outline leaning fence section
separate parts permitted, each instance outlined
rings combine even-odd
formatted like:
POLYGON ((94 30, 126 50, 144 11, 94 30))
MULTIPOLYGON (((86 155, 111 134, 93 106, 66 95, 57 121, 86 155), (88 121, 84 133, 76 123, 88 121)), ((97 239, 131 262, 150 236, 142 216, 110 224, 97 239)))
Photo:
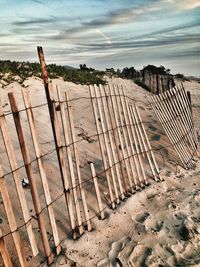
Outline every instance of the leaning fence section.
POLYGON ((191 104, 188 97, 187 93, 181 83, 175 87, 169 90, 158 95, 151 95, 147 97, 158 119, 162 125, 171 143, 178 155, 181 161, 183 167, 187 169, 194 167, 195 163, 195 156, 198 155, 198 143, 197 136, 194 125, 192 115, 192 111, 191 104))

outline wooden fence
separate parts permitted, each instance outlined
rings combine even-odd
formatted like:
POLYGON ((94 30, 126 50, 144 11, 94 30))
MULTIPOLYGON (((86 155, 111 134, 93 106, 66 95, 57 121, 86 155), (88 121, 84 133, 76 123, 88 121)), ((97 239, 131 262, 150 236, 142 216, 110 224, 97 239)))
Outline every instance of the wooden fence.
MULTIPOLYGON (((131 194, 147 185, 149 177, 145 172, 144 161, 147 159, 153 178, 157 181, 162 179, 137 106, 128 102, 122 87, 114 86, 105 87, 90 86, 89 90, 92 105, 103 165, 103 171, 97 175, 93 162, 89 162, 91 174, 89 180, 83 181, 80 169, 78 146, 76 138, 71 103, 67 93, 57 86, 55 89, 49 81, 48 90, 53 116, 52 122, 55 129, 56 147, 61 163, 59 170, 62 174, 61 178, 63 187, 62 193, 64 197, 62 205, 66 205, 68 211, 66 215, 69 219, 70 231, 74 239, 81 235, 86 230, 92 230, 91 219, 95 216, 88 213, 88 202, 85 195, 84 182, 93 181, 97 204, 96 216, 104 220, 106 207, 115 208, 123 200, 131 194), (106 205, 103 205, 99 181, 100 175, 105 175, 109 194, 106 205)), ((61 242, 58 229, 54 206, 56 199, 52 200, 52 193, 49 187, 49 180, 40 143, 39 130, 37 126, 37 119, 34 114, 34 106, 32 106, 30 92, 25 88, 21 91, 25 108, 20 111, 18 102, 14 93, 9 93, 9 100, 21 154, 24 162, 23 166, 18 166, 17 160, 18 156, 13 145, 12 134, 9 129, 8 123, 1 103, 0 106, 0 127, 11 171, 5 175, 1 169, 5 166, 0 167, 0 190, 4 211, 5 224, 8 223, 10 230, 4 232, 4 223, 0 226, 0 251, 5 266, 12 266, 13 261, 17 262, 14 251, 16 252, 20 267, 29 265, 26 252, 29 243, 32 252, 28 252, 33 258, 42 252, 46 259, 48 264, 52 263, 55 256, 61 253, 61 242), (19 212, 16 212, 15 201, 11 188, 7 179, 8 174, 12 177, 23 217, 23 224, 18 223, 19 212), (25 168, 29 184, 31 196, 27 197, 21 181, 24 176, 21 168, 25 168), (35 160, 31 160, 30 151, 26 140, 31 137, 35 155, 35 160), (38 182, 35 176, 33 162, 37 163, 42 189, 38 187, 38 182), (24 120, 28 121, 29 129, 29 134, 25 133, 23 126, 24 120), (50 226, 53 242, 49 240, 47 227, 50 226), (45 205, 41 203, 41 189, 44 196, 45 205), (30 213, 30 204, 34 208, 35 216, 30 213), (26 113, 26 119, 20 117, 22 111, 26 113), (11 236, 15 247, 9 246, 11 236), (40 236, 35 232, 38 227, 40 236), (38 241, 43 245, 38 247, 38 241), (23 240, 26 234, 28 239, 23 240)))
POLYGON ((169 90, 158 95, 153 95, 147 96, 148 99, 158 119, 161 123, 172 145, 179 156, 182 163, 183 167, 187 169, 195 166, 195 155, 198 155, 198 143, 197 136, 194 125, 192 115, 192 108, 187 93, 184 88, 182 83, 176 86, 176 87, 169 90))

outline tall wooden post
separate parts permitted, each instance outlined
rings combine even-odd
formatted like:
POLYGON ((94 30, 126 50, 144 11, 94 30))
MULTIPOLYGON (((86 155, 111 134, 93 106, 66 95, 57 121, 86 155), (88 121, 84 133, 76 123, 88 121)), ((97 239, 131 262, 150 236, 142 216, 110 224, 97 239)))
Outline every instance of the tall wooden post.
POLYGON ((48 105, 51 123, 53 134, 58 160, 63 186, 65 193, 65 197, 68 210, 69 213, 71 226, 73 234, 73 237, 76 238, 75 227, 74 221, 73 212, 71 208, 71 203, 69 186, 69 182, 67 179, 66 171, 63 167, 63 154, 62 147, 60 147, 58 141, 59 143, 60 138, 59 129, 56 129, 56 124, 57 120, 55 108, 50 94, 52 91, 51 85, 52 85, 49 80, 45 62, 44 55, 42 47, 37 47, 38 50, 38 54, 42 70, 43 79, 44 83, 45 91, 48 105))

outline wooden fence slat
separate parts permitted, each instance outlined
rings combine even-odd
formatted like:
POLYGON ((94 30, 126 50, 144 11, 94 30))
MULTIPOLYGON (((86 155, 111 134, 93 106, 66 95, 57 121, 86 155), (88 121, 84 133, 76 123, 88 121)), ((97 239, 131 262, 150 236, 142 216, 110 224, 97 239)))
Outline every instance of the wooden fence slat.
POLYGON ((120 99, 116 89, 116 87, 117 86, 113 85, 113 90, 115 97, 116 101, 117 113, 118 111, 119 124, 121 127, 122 139, 123 137, 124 142, 123 147, 124 145, 124 149, 126 152, 128 165, 130 170, 131 170, 131 177, 132 189, 132 193, 134 193, 135 188, 136 190, 136 184, 132 181, 135 181, 136 180, 135 173, 133 167, 132 154, 131 156, 130 148, 128 144, 128 142, 125 129, 126 129, 126 125, 124 125, 122 114, 120 99), (133 180, 132 179, 133 176, 133 180))
POLYGON ((128 157, 126 154, 124 147, 123 138, 120 127, 120 123, 118 119, 117 114, 119 113, 117 107, 116 98, 115 94, 113 95, 111 86, 109 84, 108 88, 109 90, 111 103, 114 117, 114 121, 115 121, 116 128, 118 135, 120 146, 122 153, 125 167, 128 179, 129 185, 130 186, 129 188, 133 194, 134 192, 134 188, 133 183, 131 178, 131 174, 129 166, 128 157))
MULTIPOLYGON (((69 187, 69 184, 67 172, 67 168, 64 156, 64 151, 62 146, 61 137, 61 133, 57 115, 56 111, 54 95, 52 82, 50 82, 48 87, 47 89, 49 94, 50 100, 52 103, 52 117, 53 115, 52 123, 55 130, 55 135, 57 146, 57 151, 59 159, 60 165, 61 176, 64 189, 65 196, 67 207, 68 209, 70 222, 72 231, 73 237, 75 240, 77 238, 76 227, 76 223, 74 214, 72 198, 71 193, 71 191, 69 187)), ((82 235, 83 233, 83 228, 79 227, 79 234, 82 235)))
POLYGON ((123 200, 125 198, 122 186, 121 178, 120 173, 120 167, 118 163, 119 159, 118 156, 117 149, 115 141, 115 136, 113 139, 111 130, 113 130, 111 124, 111 123, 109 120, 109 115, 107 109, 105 95, 103 95, 103 89, 100 84, 99 87, 99 89, 100 97, 103 109, 104 116, 105 118, 105 122, 109 138, 109 142, 111 146, 111 151, 114 163, 114 168, 116 173, 118 185, 119 185, 120 197, 123 200))
POLYGON ((95 95, 97 102, 97 106, 100 118, 100 122, 102 127, 102 131, 104 143, 105 144, 106 152, 108 159, 108 167, 109 165, 112 181, 114 188, 115 195, 115 199, 118 205, 119 201, 120 203, 119 196, 116 184, 114 169, 115 168, 114 163, 112 160, 111 152, 112 148, 109 147, 109 144, 110 138, 108 139, 106 132, 107 131, 104 123, 104 119, 100 104, 100 96, 98 93, 96 85, 94 85, 94 89, 95 95))
POLYGON ((72 190, 74 198, 76 212, 79 230, 79 233, 83 233, 83 228, 81 216, 80 209, 77 192, 76 178, 75 175, 73 164, 71 149, 69 145, 70 144, 68 131, 67 120, 64 103, 64 99, 61 93, 61 90, 59 86, 57 86, 57 92, 60 108, 61 117, 63 128, 65 141, 66 147, 66 153, 68 162, 70 177, 71 178, 72 190))
POLYGON ((137 157, 135 154, 136 152, 134 148, 133 143, 134 140, 132 140, 131 131, 131 122, 129 121, 129 117, 128 112, 126 108, 125 101, 125 95, 123 95, 123 91, 122 90, 122 95, 120 89, 118 86, 118 92, 120 99, 123 115, 124 118, 127 131, 128 139, 130 144, 132 156, 136 172, 137 176, 137 180, 135 175, 134 178, 135 186, 136 190, 139 190, 139 188, 138 186, 140 182, 139 178, 140 174, 139 166, 138 162, 137 157))
POLYGON ((80 165, 79 161, 78 150, 76 142, 75 130, 73 118, 72 109, 70 104, 69 103, 69 98, 66 92, 65 93, 65 98, 67 105, 67 110, 69 119, 69 123, 72 141, 72 144, 74 152, 75 161, 77 176, 79 184, 80 191, 82 200, 85 217, 87 226, 87 230, 90 231, 92 230, 91 221, 90 221, 88 209, 85 194, 84 189, 82 185, 82 180, 80 170, 80 165))
MULTIPOLYGON (((135 146, 137 159, 139 163, 140 168, 143 179, 144 181, 146 176, 143 166, 141 156, 141 154, 139 150, 137 136, 136 130, 136 126, 132 117, 131 111, 124 93, 124 91, 123 90, 123 94, 126 108, 129 120, 131 126, 131 130, 132 136, 135 146)), ((140 176, 138 177, 140 182, 141 186, 143 186, 142 179, 140 176)))
POLYGON ((135 142, 136 148, 136 150, 138 154, 138 158, 140 163, 141 173, 142 171, 143 180, 141 182, 141 187, 143 188, 145 184, 148 184, 146 174, 144 170, 143 162, 141 156, 144 155, 143 145, 142 144, 139 133, 138 126, 135 120, 133 111, 132 106, 129 106, 131 118, 132 118, 132 122, 134 127, 135 132, 135 136, 136 144, 135 142), (139 143, 139 147, 138 145, 139 143))
POLYGON ((2 197, 3 203, 6 213, 8 221, 13 239, 16 249, 21 266, 22 267, 26 267, 28 266, 25 255, 24 246, 21 240, 17 227, 17 225, 10 198, 6 184, 4 177, 3 171, 1 165, 0 167, 0 192, 2 197))
POLYGON ((150 153, 151 157, 152 157, 153 161, 156 171, 157 175, 161 181, 163 180, 162 175, 161 177, 160 172, 155 158, 151 145, 149 140, 145 129, 143 124, 141 116, 139 110, 137 106, 135 106, 136 110, 136 113, 138 117, 139 123, 143 132, 147 145, 147 149, 150 153))
POLYGON ((33 142, 34 147, 40 174, 43 189, 48 212, 49 216, 50 225, 51 225, 54 242, 56 247, 56 251, 57 255, 61 252, 61 248, 58 233, 55 217, 54 211, 53 209, 51 197, 47 178, 42 157, 42 153, 40 147, 38 135, 36 128, 34 115, 32 109, 29 92, 26 88, 25 90, 22 90, 23 99, 25 104, 26 112, 29 124, 33 142))
POLYGON ((42 213, 39 197, 36 186, 35 179, 32 167, 30 163, 31 162, 29 153, 26 141, 25 136, 20 118, 19 111, 17 104, 16 99, 13 93, 9 93, 8 95, 10 104, 12 111, 17 133, 20 146, 24 162, 29 183, 32 196, 33 202, 38 220, 38 223, 45 254, 47 258, 49 264, 53 261, 53 257, 51 254, 51 250, 49 245, 48 238, 46 230, 45 221, 42 213))
POLYGON ((38 250, 34 233, 32 228, 32 224, 30 221, 31 218, 29 212, 28 208, 27 203, 23 189, 20 178, 20 173, 18 169, 17 163, 11 139, 9 133, 8 127, 6 121, 3 109, 1 102, 0 103, 0 126, 2 133, 5 146, 12 172, 13 172, 13 177, 16 187, 17 192, 19 199, 22 212, 25 223, 30 222, 26 226, 27 231, 32 251, 34 256, 38 255, 38 250))
POLYGON ((114 198, 111 185, 110 176, 107 170, 108 168, 107 161, 104 152, 103 137, 101 133, 101 132, 98 121, 97 109, 95 104, 94 99, 95 98, 93 92, 94 88, 91 86, 89 86, 89 89, 92 106, 95 122, 97 132, 99 143, 99 144, 101 155, 103 162, 105 173, 110 198, 111 204, 112 209, 115 209, 116 206, 115 205, 114 198))
POLYGON ((101 196, 99 189, 97 178, 96 172, 95 169, 94 165, 91 161, 90 166, 91 174, 93 179, 95 190, 97 199, 98 207, 101 220, 102 219, 106 218, 105 217, 104 211, 102 203, 101 196))
POLYGON ((143 135, 145 134, 142 132, 140 122, 139 124, 138 113, 139 111, 137 110, 135 105, 131 107, 132 109, 133 115, 135 120, 136 126, 138 129, 138 131, 140 138, 142 141, 145 153, 150 166, 151 171, 153 175, 155 181, 158 181, 155 170, 154 169, 153 163, 151 159, 150 150, 148 150, 145 140, 143 135))
POLYGON ((116 163, 117 167, 118 165, 121 172, 120 180, 121 178, 123 185, 124 188, 122 188, 123 192, 122 199, 126 198, 125 197, 125 195, 128 191, 127 186, 125 181, 124 164, 124 160, 123 155, 120 149, 119 148, 120 142, 119 144, 118 132, 116 132, 115 127, 115 125, 113 115, 114 112, 113 112, 111 103, 109 102, 111 98, 110 94, 107 94, 105 86, 102 86, 103 89, 106 102, 106 104, 108 111, 108 115, 110 122, 111 127, 114 139, 114 143, 116 148, 117 158, 118 163, 116 163))
POLYGON ((0 253, 2 257, 4 265, 6 266, 4 267, 13 267, 9 253, 5 243, 4 238, 3 239, 1 228, 0 230, 0 253))
POLYGON ((64 160, 64 154, 61 142, 60 130, 59 127, 58 120, 56 112, 55 104, 53 100, 53 88, 52 81, 49 81, 46 65, 43 50, 43 48, 39 46, 37 47, 40 63, 41 65, 44 84, 47 101, 48 105, 51 123, 56 149, 60 171, 62 181, 64 190, 66 203, 69 215, 71 230, 72 228, 73 239, 77 238, 76 228, 76 224, 74 216, 72 203, 71 198, 71 193, 69 189, 69 185, 67 173, 66 164, 64 160))
POLYGON ((128 160, 129 164, 133 179, 134 189, 137 189, 137 183, 135 171, 133 167, 134 166, 136 167, 134 163, 133 155, 131 147, 131 141, 129 138, 128 134, 129 129, 127 124, 126 123, 126 115, 124 112, 123 107, 122 100, 120 96, 119 88, 118 87, 114 85, 114 93, 116 96, 116 100, 119 117, 120 124, 122 127, 122 134, 124 141, 126 152, 127 150, 128 160), (128 143, 128 138, 129 140, 129 142, 128 143), (123 113, 123 117, 122 115, 123 113))

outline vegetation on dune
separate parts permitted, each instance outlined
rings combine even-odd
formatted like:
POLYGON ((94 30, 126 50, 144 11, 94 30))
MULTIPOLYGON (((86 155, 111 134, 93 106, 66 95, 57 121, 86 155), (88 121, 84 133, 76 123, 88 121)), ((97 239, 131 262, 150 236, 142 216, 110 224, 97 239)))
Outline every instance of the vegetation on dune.
MULTIPOLYGON (((105 72, 99 71, 93 69, 83 68, 78 69, 68 68, 64 66, 59 66, 55 64, 48 64, 47 67, 48 74, 50 79, 62 77, 66 81, 70 81, 79 84, 105 84, 105 82, 102 78, 105 72)), ((22 83, 29 77, 34 76, 42 78, 41 65, 38 63, 23 62, 9 61, 10 60, 4 61, 0 60, 0 79, 3 79, 7 83, 17 81, 22 83)))

